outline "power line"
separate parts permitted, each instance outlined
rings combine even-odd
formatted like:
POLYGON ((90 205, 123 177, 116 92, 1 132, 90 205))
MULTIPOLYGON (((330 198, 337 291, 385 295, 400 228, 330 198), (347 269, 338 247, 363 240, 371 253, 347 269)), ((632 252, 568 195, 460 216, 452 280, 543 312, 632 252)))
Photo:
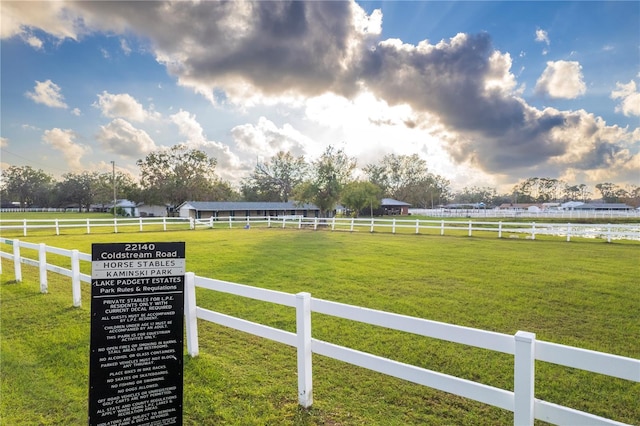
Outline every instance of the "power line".
POLYGON ((31 159, 7 150, 3 148, 0 151, 2 151, 2 153, 6 153, 22 159, 27 161, 29 165, 34 165, 38 166, 38 165, 42 168, 47 168, 52 169, 66 173, 70 171, 67 169, 63 169, 46 164, 39 163, 31 159))

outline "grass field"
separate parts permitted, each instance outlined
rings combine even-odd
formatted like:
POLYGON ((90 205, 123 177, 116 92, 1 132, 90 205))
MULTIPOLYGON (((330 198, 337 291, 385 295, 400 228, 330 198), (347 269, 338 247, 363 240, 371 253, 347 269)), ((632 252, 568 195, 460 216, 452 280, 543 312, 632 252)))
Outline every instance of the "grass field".
MULTIPOLYGON (((187 241, 187 270, 199 275, 288 292, 308 291, 315 297, 455 324, 511 334, 523 330, 536 333, 538 339, 640 359, 640 294, 637 281, 640 270, 640 244, 630 242, 610 244, 583 240, 578 242, 356 233, 282 229, 214 230, 20 237, 24 240, 90 252, 92 242, 187 241)), ((309 411, 297 407, 296 354, 293 348, 200 321, 200 356, 194 359, 185 356, 185 425, 228 425, 490 425, 514 423, 512 413, 314 355, 314 405, 309 411)), ((70 279, 50 274, 50 293, 40 295, 36 269, 23 266, 23 283, 15 284, 11 264, 4 259, 1 283, 0 424, 87 424, 89 325, 89 285, 83 285, 83 308, 72 308, 70 279)), ((414 336, 314 314, 313 337, 505 389, 513 390, 513 362, 510 356, 414 336)), ((536 366, 536 397, 631 424, 640 424, 640 384, 538 362, 536 366)), ((199 290, 198 305, 290 331, 296 329, 293 310, 199 290)))

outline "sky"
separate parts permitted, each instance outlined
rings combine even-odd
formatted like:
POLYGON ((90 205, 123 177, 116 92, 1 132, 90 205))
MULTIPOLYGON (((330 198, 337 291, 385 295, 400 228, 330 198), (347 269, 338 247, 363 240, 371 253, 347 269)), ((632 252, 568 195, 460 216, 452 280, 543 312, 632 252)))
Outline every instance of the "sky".
POLYGON ((558 178, 570 184, 640 184, 640 1, 529 2, 521 1, 496 2, 374 1, 242 2, 185 1, 169 2, 85 1, 33 2, 0 1, 1 124, 0 135, 0 167, 30 166, 61 178, 62 174, 89 171, 111 172, 113 161, 117 170, 139 177, 136 161, 151 153, 182 143, 217 159, 217 175, 235 185, 252 172, 257 162, 267 161, 282 149, 314 161, 330 144, 357 159, 358 168, 380 161, 385 154, 418 155, 426 160, 430 171, 449 179, 454 190, 472 186, 489 186, 507 192, 518 182, 529 177, 558 178))

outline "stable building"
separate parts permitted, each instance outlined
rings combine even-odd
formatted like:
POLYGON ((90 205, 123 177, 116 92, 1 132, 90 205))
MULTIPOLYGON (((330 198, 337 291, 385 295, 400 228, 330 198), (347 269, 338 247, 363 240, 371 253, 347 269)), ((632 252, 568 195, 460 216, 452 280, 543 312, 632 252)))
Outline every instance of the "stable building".
POLYGON ((241 217, 277 217, 288 216, 319 217, 320 213, 320 209, 313 204, 298 204, 294 202, 218 202, 192 201, 186 201, 177 208, 180 217, 199 219, 218 218, 241 217))

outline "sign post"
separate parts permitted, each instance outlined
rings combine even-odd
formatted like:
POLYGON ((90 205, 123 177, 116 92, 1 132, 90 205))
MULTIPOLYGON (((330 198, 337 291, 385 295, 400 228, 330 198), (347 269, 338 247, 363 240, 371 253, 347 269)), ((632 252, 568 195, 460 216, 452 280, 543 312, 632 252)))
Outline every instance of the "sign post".
POLYGON ((184 289, 185 261, 185 242, 160 242, 156 243, 112 243, 92 245, 91 318, 89 392, 89 426, 162 425, 182 425, 184 289))

